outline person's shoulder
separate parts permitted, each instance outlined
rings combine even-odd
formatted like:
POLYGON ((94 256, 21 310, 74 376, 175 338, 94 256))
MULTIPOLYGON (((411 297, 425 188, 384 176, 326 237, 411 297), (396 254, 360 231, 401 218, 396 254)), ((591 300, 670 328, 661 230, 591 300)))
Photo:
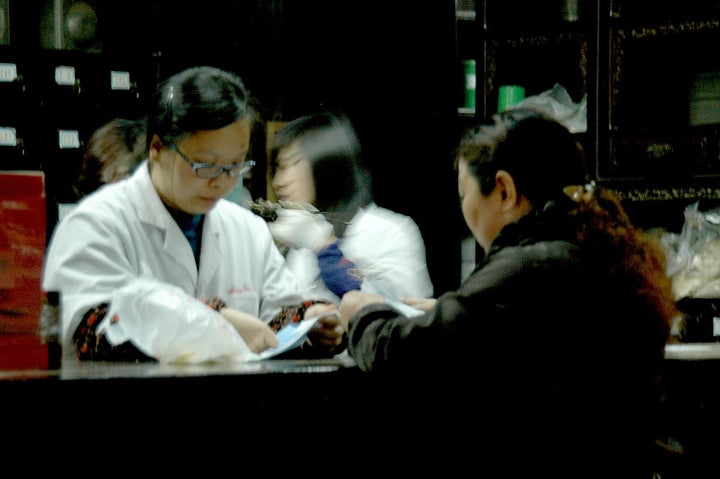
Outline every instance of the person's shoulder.
POLYGON ((266 221, 254 213, 247 208, 227 199, 221 199, 216 205, 213 212, 220 220, 230 222, 247 224, 253 226, 266 226, 266 221))
POLYGON ((493 247, 489 253, 482 262, 480 267, 474 270, 463 284, 462 289, 466 291, 488 290, 503 285, 522 285, 533 284, 547 286, 558 285, 549 278, 563 278, 567 281, 577 281, 577 277, 585 277, 576 273, 583 270, 582 265, 576 254, 576 247, 570 243, 561 241, 543 241, 530 244, 493 247))
POLYGON ((557 239, 555 240, 539 241, 539 242, 527 245, 524 249, 527 256, 548 262, 569 263, 579 262, 581 250, 577 244, 565 240, 557 239))
POLYGON ((109 183, 102 186, 91 193, 83 197, 76 202, 73 208, 73 212, 80 211, 94 210, 99 208, 114 207, 124 203, 123 197, 127 194, 127 180, 122 180, 121 182, 109 183))
POLYGON ((258 217, 247 208, 237 203, 226 198, 221 198, 217 203, 214 210, 222 213, 223 214, 237 215, 237 214, 249 217, 258 217))
POLYGON ((376 223, 381 223, 389 225, 414 224, 416 223, 410 216, 373 203, 362 208, 360 214, 358 215, 360 220, 371 220, 376 223))
POLYGON ((104 184, 91 193, 83 197, 78 203, 101 204, 106 202, 112 204, 125 203, 132 195, 143 197, 145 194, 143 190, 151 187, 149 175, 145 172, 141 171, 135 171, 131 176, 112 182, 104 184))
POLYGON ((503 266, 509 270, 519 272, 529 268, 538 269, 566 269, 579 267, 581 260, 581 251, 577 245, 567 241, 559 240, 549 240, 520 245, 509 246, 498 249, 490 254, 488 258, 490 263, 503 266))
POLYGON ((114 183, 103 186, 72 204, 64 204, 56 226, 57 231, 64 231, 71 235, 76 235, 78 231, 88 232, 92 230, 105 231, 114 230, 126 220, 121 219, 127 215, 129 209, 130 200, 126 193, 126 186, 114 183))

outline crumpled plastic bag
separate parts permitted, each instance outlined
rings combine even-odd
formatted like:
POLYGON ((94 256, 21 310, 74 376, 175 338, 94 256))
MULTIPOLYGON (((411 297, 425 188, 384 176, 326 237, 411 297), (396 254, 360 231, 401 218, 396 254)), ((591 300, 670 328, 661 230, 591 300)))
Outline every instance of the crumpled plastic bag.
POLYGON ((553 88, 537 95, 527 97, 507 109, 529 108, 544 114, 554 119, 565 126, 572 133, 581 133, 587 131, 587 94, 585 94, 579 103, 574 103, 566 89, 557 82, 553 88))
POLYGON ((162 362, 185 363, 196 363, 218 360, 230 360, 245 361, 253 354, 238 332, 217 312, 176 286, 162 283, 152 279, 141 278, 121 288, 114 293, 107 315, 99 325, 98 332, 104 332, 109 344, 116 345, 130 341, 145 354, 162 362))
POLYGON ((680 234, 667 233, 663 238, 661 244, 665 251, 667 262, 667 274, 671 278, 676 301, 686 297, 703 298, 720 298, 720 208, 713 209, 703 212, 699 210, 699 201, 685 208, 684 214, 685 220, 680 234))

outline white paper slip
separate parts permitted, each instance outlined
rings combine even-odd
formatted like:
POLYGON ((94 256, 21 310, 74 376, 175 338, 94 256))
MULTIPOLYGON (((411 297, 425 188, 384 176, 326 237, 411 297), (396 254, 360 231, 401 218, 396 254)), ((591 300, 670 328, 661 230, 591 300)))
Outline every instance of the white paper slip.
POLYGON ((363 285, 363 291, 380 295, 384 298, 389 305, 393 307, 406 317, 412 317, 424 314, 424 311, 415 308, 403 302, 390 293, 378 282, 369 278, 365 278, 363 285))
POLYGON ((328 313, 325 313, 315 317, 304 319, 298 322, 291 322, 284 327, 277 333, 278 345, 275 347, 266 349, 260 353, 249 356, 248 361, 260 360, 267 359, 300 346, 302 345, 306 338, 307 333, 314 324, 321 318, 329 316, 336 315, 337 311, 334 310, 328 313))
POLYGON ((410 318, 424 314, 424 311, 413 307, 401 301, 389 299, 385 298, 388 304, 396 309, 402 314, 407 317, 410 318))

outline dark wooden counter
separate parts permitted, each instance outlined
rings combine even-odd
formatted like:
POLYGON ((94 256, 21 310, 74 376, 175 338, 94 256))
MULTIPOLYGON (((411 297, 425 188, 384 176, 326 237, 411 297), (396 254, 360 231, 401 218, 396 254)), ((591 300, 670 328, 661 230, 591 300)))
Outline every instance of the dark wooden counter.
POLYGON ((682 478, 707 478, 720 476, 716 458, 720 449, 720 343, 687 343, 668 345, 666 349, 666 368, 664 374, 664 379, 666 390, 666 404, 673 435, 682 445, 685 453, 688 470, 682 473, 682 478))
POLYGON ((108 470, 138 471, 126 467, 144 457, 150 465, 162 457, 164 471, 202 463, 204 478, 228 473, 228 467, 248 467, 257 472, 259 467, 278 468, 270 461, 281 453, 278 448, 288 449, 283 460, 298 461, 300 457, 322 455, 335 445, 335 437, 343 431, 347 408, 364 377, 349 356, 341 356, 323 360, 268 360, 259 362, 202 364, 114 363, 64 361, 60 370, 0 371, 0 435, 6 439, 3 454, 5 463, 17 453, 41 449, 45 465, 50 458, 84 463, 103 454, 113 457, 108 470))
MULTIPOLYGON (((160 446, 172 445, 174 466, 199 459, 227 466, 247 458, 253 463, 261 462, 272 469, 300 464, 340 460, 351 450, 372 449, 378 438, 367 443, 364 430, 380 436, 407 407, 387 399, 369 376, 361 372, 348 355, 324 360, 270 360, 246 363, 181 364, 137 363, 81 363, 73 359, 65 360, 59 370, 0 371, 0 405, 3 411, 0 432, 14 440, 5 455, 12 455, 14 445, 23 451, 50 440, 63 458, 78 453, 78 448, 106 449, 117 442, 156 459, 160 446)), ((664 379, 667 386, 666 402, 673 439, 682 445, 687 460, 682 472, 682 479, 707 477, 707 471, 717 471, 714 459, 720 447, 720 343, 669 345, 666 352, 667 366, 664 379)), ((426 419, 419 415, 416 423, 421 426, 426 419)), ((438 414, 429 407, 427 414, 438 414)))

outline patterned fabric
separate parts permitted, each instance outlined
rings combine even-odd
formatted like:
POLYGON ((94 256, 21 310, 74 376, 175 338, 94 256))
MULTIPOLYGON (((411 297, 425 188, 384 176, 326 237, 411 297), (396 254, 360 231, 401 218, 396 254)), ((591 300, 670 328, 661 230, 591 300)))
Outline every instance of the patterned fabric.
MULTIPOLYGON (((98 335, 97 328, 107 314, 109 307, 109 303, 102 303, 87 312, 73 335, 73 341, 78 359, 82 360, 109 361, 151 362, 157 360, 145 354, 129 341, 115 346, 111 345, 101 331, 98 335)), ((218 312, 227 305, 219 296, 202 300, 207 305, 218 312)), ((111 322, 118 320, 114 317, 111 322)))
MULTIPOLYGON (((157 361, 141 351, 129 341, 114 346, 109 343, 103 332, 98 333, 97 328, 107 314, 109 307, 109 303, 103 303, 88 311, 84 316, 80 324, 73 334, 73 341, 78 359, 82 361, 145 362, 157 361)), ((315 304, 330 304, 324 301, 312 300, 296 305, 284 307, 280 313, 271 321, 270 327, 276 332, 291 322, 298 322, 303 320, 306 309, 315 304)), ((203 300, 203 302, 213 309, 219 312, 227 304, 218 296, 203 300)), ((328 356, 327 351, 312 351, 319 356, 328 356)), ((313 355, 305 351, 304 355, 309 358, 313 355)), ((117 321, 117 317, 110 320, 117 321)))
POLYGON ((269 324, 272 330, 276 333, 290 322, 300 322, 304 317, 305 311, 311 306, 315 304, 329 304, 327 301, 309 300, 297 305, 283 307, 282 311, 278 315, 273 318, 269 324))
MULTIPOLYGON (((273 357, 274 360, 301 359, 321 359, 331 357, 341 352, 347 348, 347 335, 344 335, 341 344, 333 347, 317 345, 312 345, 308 339, 299 347, 292 349, 273 357)), ((308 300, 299 305, 284 307, 282 311, 270 322, 270 327, 277 332, 291 322, 298 322, 304 319, 305 311, 311 306, 315 304, 332 304, 328 302, 319 300, 308 300)))
POLYGON ((111 345, 105 337, 104 333, 97 333, 97 327, 107 315, 109 304, 103 303, 88 311, 84 316, 80 324, 73 334, 73 342, 75 346, 78 359, 82 361, 90 360, 101 361, 125 361, 148 362, 157 360, 146 355, 128 341, 116 346, 111 345))
POLYGON ((224 308, 226 307, 226 302, 219 297, 220 296, 216 296, 208 299, 204 299, 203 302, 216 311, 219 312, 224 308))

